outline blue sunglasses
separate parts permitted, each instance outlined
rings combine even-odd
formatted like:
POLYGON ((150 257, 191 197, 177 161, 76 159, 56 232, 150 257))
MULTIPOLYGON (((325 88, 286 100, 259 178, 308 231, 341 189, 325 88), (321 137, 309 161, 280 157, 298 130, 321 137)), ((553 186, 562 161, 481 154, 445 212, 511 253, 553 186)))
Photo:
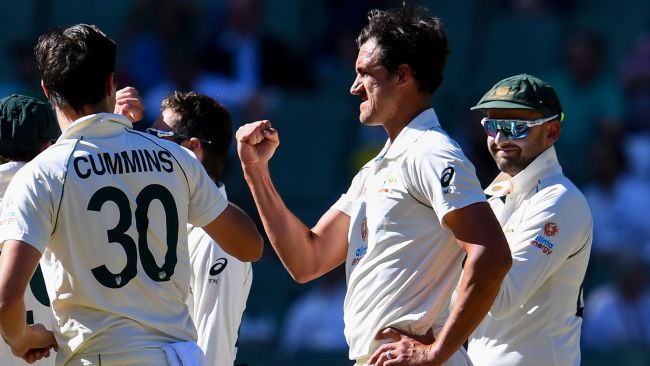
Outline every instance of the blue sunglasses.
POLYGON ((553 116, 541 119, 533 120, 521 120, 499 119, 491 119, 486 117, 481 120, 481 124, 489 137, 495 137, 499 131, 506 137, 510 139, 520 139, 527 136, 530 128, 550 121, 558 118, 558 114, 553 116))

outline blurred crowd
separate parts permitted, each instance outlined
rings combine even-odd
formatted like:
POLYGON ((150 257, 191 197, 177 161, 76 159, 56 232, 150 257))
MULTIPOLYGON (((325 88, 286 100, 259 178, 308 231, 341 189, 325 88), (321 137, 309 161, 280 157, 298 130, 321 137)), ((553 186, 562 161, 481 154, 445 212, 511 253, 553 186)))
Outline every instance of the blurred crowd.
MULTIPOLYGON (((650 266, 650 3, 646 0, 455 0, 416 1, 444 20, 452 48, 442 86, 433 101, 444 127, 458 141, 474 163, 483 186, 487 185, 497 173, 486 148, 479 115, 468 110, 494 81, 524 71, 546 80, 558 92, 566 115, 556 148, 566 175, 586 193, 594 217, 594 236, 592 257, 584 286, 586 301, 582 336, 584 365, 624 358, 629 365, 650 363, 650 294, 646 275, 650 266)), ((348 95, 354 76, 355 40, 369 9, 393 7, 402 2, 383 0, 221 0, 120 0, 122 14, 87 19, 85 7, 95 7, 93 0, 80 7, 76 0, 25 1, 36 6, 68 7, 66 12, 38 26, 65 26, 77 22, 96 23, 118 43, 118 84, 138 87, 146 103, 145 118, 136 128, 148 128, 160 114, 160 101, 175 90, 201 92, 216 98, 232 111, 235 126, 258 119, 271 119, 283 136, 282 147, 272 162, 275 182, 290 208, 309 224, 339 197, 358 167, 378 152, 384 142, 384 131, 361 127, 357 120, 359 99, 348 95)), ((239 361, 257 365, 313 364, 319 359, 329 365, 346 359, 347 347, 343 336, 342 306, 345 289, 344 274, 337 271, 307 286, 294 284, 270 249, 265 251, 266 258, 254 265, 255 277, 240 334, 239 361)), ((33 33, 1 43, 9 71, 0 76, 0 96, 21 93, 42 98, 33 57, 33 33)), ((233 150, 225 175, 230 198, 252 215, 256 214, 233 150)))

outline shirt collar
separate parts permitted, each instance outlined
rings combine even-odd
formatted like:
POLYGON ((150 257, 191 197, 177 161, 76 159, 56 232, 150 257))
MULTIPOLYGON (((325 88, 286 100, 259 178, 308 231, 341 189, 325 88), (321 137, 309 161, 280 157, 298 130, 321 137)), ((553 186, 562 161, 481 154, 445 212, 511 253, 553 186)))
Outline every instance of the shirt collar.
POLYGON ((133 128, 132 124, 129 119, 121 115, 110 113, 98 113, 85 116, 80 118, 75 121, 64 130, 57 141, 61 141, 65 139, 75 138, 79 138, 83 136, 104 136, 124 128, 133 128))
POLYGON ((433 108, 430 108, 423 111, 417 116, 406 126, 402 129, 396 138, 392 143, 388 140, 379 155, 380 158, 396 158, 404 152, 426 131, 440 126, 440 124, 436 114, 433 108))
POLYGON ((513 193, 527 192, 534 187, 538 185, 540 181, 552 175, 558 174, 562 174, 562 170, 559 164, 554 146, 551 146, 530 163, 527 167, 515 176, 511 178, 508 174, 501 172, 495 179, 484 191, 487 195, 495 197, 501 197, 513 193))

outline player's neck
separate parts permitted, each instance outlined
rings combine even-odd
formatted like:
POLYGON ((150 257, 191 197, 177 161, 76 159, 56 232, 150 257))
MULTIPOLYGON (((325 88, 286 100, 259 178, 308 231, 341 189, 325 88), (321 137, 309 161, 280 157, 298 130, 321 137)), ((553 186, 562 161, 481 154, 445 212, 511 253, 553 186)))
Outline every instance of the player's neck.
POLYGON ((392 144, 393 142, 405 126, 406 127, 417 116, 430 107, 429 99, 421 98, 415 98, 407 102, 400 103, 400 108, 397 109, 395 115, 392 116, 391 120, 384 123, 384 127, 392 144))
POLYGON ((56 106, 55 110, 57 118, 61 131, 64 131, 66 128, 77 120, 83 117, 94 114, 111 112, 106 105, 105 101, 101 101, 100 103, 93 105, 86 105, 82 106, 80 110, 76 110, 69 106, 56 106))

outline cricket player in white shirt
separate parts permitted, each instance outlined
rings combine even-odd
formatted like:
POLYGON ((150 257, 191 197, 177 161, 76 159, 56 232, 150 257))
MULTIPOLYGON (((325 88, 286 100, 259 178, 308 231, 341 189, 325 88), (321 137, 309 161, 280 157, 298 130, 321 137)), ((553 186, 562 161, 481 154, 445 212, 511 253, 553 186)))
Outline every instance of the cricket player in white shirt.
MULTIPOLYGON (((61 134, 54 113, 48 104, 31 97, 20 95, 11 95, 0 100, 0 206, 10 181, 20 168, 49 146, 61 134)), ((25 303, 27 323, 32 324, 43 324, 50 329, 54 323, 54 319, 52 314, 43 276, 40 266, 38 266, 25 293, 25 303)), ((13 355, 11 349, 4 342, 0 342, 0 366, 12 366, 25 365, 25 361, 13 355)), ((54 357, 46 357, 33 364, 39 366, 47 366, 54 365, 54 357)), ((44 355, 50 355, 44 350, 44 355)))
MULTIPOLYGON (((250 262, 243 262, 223 250, 202 228, 188 225, 188 245, 192 270, 191 283, 191 294, 188 298, 188 305, 198 333, 198 344, 206 355, 206 364, 216 366, 233 365, 236 357, 238 332, 252 283, 252 266, 250 262)), ((192 92, 186 93, 176 93, 162 100, 162 120, 154 125, 169 132, 148 130, 170 139, 191 150, 202 164, 213 181, 226 197, 225 186, 220 182, 232 140, 232 126, 230 114, 225 107, 209 96, 192 92)))
POLYGON ((133 130, 128 118, 113 113, 116 104, 115 43, 95 26, 79 24, 63 30, 56 27, 40 37, 35 49, 44 92, 54 107, 62 134, 56 142, 19 171, 9 185, 0 213, 0 242, 4 243, 0 269, 0 332, 14 354, 29 362, 39 359, 49 350, 58 348, 56 365, 204 365, 204 355, 196 343, 196 331, 185 302, 189 292, 190 271, 186 226, 188 222, 202 227, 231 254, 243 260, 256 260, 261 256, 262 240, 250 218, 223 197, 198 161, 174 142, 162 140, 133 130), (28 325, 25 320, 24 292, 40 259, 56 323, 52 332, 40 324, 28 325))
MULTIPOLYGON (((242 167, 270 241, 285 266, 297 282, 308 282, 345 263, 348 287, 344 307, 345 335, 350 348, 349 357, 359 365, 471 365, 461 346, 490 308, 511 261, 505 237, 481 190, 472 165, 455 142, 443 130, 434 111, 430 106, 430 98, 440 84, 447 53, 447 40, 439 20, 404 5, 402 9, 384 11, 374 10, 369 13, 369 23, 362 31, 357 41, 359 52, 356 64, 356 77, 349 92, 361 99, 359 120, 365 125, 382 125, 389 136, 384 149, 357 174, 350 188, 310 230, 288 210, 272 183, 268 163, 279 143, 278 133, 267 120, 241 126, 236 135, 242 167), (452 293, 461 273, 461 261, 467 256, 458 302, 448 311, 452 293)), ((304 138, 330 138, 326 126, 319 126, 316 135, 309 133, 304 138)))
POLYGON ((485 191, 490 197, 489 202, 502 226, 512 252, 513 266, 506 276, 496 300, 489 313, 470 338, 468 352, 473 363, 478 366, 580 366, 580 332, 582 320, 582 284, 589 258, 592 241, 592 218, 586 199, 574 184, 563 174, 553 144, 559 139, 563 116, 561 104, 553 88, 534 76, 522 74, 504 79, 495 84, 473 108, 485 112, 487 116, 481 122, 487 134, 487 146, 501 172, 495 180, 485 191))

